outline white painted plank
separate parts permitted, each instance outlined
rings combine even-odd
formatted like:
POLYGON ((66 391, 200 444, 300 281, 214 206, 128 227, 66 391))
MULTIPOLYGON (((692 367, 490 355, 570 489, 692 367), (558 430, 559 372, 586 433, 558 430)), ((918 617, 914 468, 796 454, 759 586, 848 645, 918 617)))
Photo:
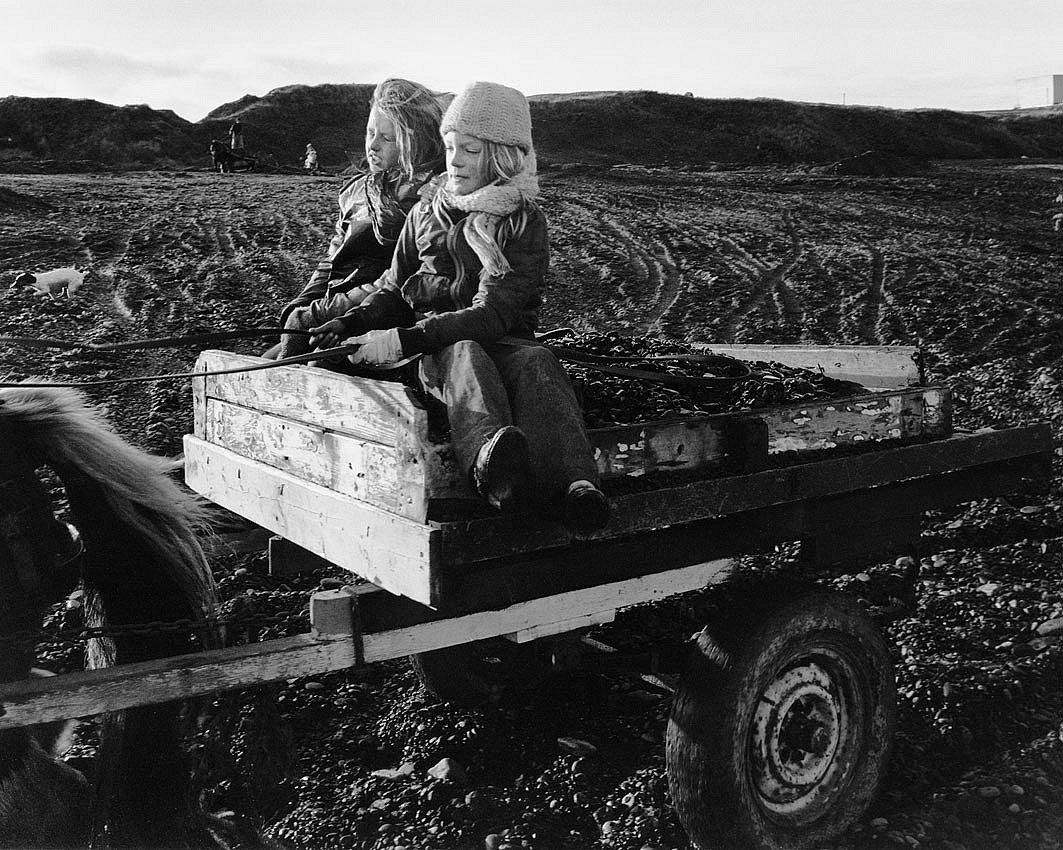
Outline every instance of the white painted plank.
MULTIPOLYGON (((315 367, 298 365, 202 378, 192 378, 193 384, 206 382, 200 395, 208 405, 210 399, 216 398, 256 410, 264 411, 388 445, 395 444, 397 430, 414 428, 423 431, 426 414, 408 388, 396 382, 358 378, 315 367)), ((211 371, 267 363, 263 358, 210 349, 200 354, 195 371, 211 371)))
POLYGON ((869 388, 886 389, 918 385, 923 381, 919 364, 919 348, 912 346, 838 346, 725 344, 706 343, 695 345, 699 349, 729 356, 745 361, 773 361, 789 366, 820 371, 833 378, 853 381, 869 388))
POLYGON ((522 602, 500 610, 485 611, 397 630, 363 635, 364 657, 367 663, 517 632, 546 623, 552 623, 659 600, 722 581, 730 574, 734 559, 720 559, 665 572, 522 602))
POLYGON ((545 623, 505 635, 507 639, 515 643, 525 643, 541 638, 565 633, 613 622, 616 614, 615 610, 607 610, 577 617, 554 623, 545 623))
POLYGON ((209 499, 345 569, 355 572, 374 584, 427 605, 438 605, 438 590, 432 579, 431 565, 439 531, 249 459, 190 435, 185 435, 185 479, 190 487, 209 499))
POLYGON ((423 474, 424 464, 410 464, 400 480, 396 448, 214 399, 207 406, 205 418, 205 439, 238 454, 292 474, 300 478, 422 522, 425 515, 424 481, 417 481, 418 474, 423 474))

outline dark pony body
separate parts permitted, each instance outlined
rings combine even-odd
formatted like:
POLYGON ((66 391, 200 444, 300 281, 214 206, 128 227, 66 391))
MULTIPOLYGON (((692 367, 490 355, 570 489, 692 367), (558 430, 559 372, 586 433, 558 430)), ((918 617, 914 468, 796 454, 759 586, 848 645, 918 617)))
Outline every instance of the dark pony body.
MULTIPOLYGON (((181 620, 204 621, 216 598, 210 572, 196 535, 206 521, 203 503, 169 477, 170 462, 137 449, 112 432, 78 394, 67 389, 0 389, 0 682, 32 676, 35 634, 48 608, 83 582, 87 625, 114 629, 114 635, 89 642, 89 666, 126 663, 168 656, 215 645, 207 629, 158 630, 148 634, 122 633, 122 625, 181 620), (46 465, 61 479, 84 550, 72 558, 72 539, 65 525, 54 518, 51 500, 36 472, 46 465)), ((211 843, 207 834, 198 831, 181 737, 181 705, 169 703, 118 712, 103 719, 93 777, 87 778, 55 758, 47 749, 53 730, 40 727, 0 731, 0 847, 58 846, 185 847, 211 843)))

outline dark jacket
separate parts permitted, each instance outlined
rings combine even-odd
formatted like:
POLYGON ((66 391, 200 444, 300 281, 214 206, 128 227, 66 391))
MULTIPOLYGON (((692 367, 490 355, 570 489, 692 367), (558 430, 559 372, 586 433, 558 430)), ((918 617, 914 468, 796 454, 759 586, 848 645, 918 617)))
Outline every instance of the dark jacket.
POLYGON ((381 173, 368 172, 353 177, 342 186, 339 193, 339 212, 326 259, 320 262, 302 291, 283 308, 280 319, 282 325, 293 310, 321 298, 348 292, 358 286, 372 286, 387 269, 391 261, 397 239, 408 214, 418 200, 418 192, 435 173, 430 170, 420 171, 407 180, 396 169, 381 173))
POLYGON ((380 281, 379 291, 341 318, 350 336, 371 330, 398 327, 404 355, 434 352, 466 338, 486 344, 508 335, 532 337, 538 325, 538 311, 542 301, 541 292, 550 259, 546 218, 535 203, 526 204, 526 226, 521 234, 507 238, 502 251, 513 269, 503 276, 489 276, 466 239, 463 228, 465 215, 457 210, 447 211, 454 223, 450 225, 433 210, 430 191, 411 212, 399 238, 391 266, 380 281))

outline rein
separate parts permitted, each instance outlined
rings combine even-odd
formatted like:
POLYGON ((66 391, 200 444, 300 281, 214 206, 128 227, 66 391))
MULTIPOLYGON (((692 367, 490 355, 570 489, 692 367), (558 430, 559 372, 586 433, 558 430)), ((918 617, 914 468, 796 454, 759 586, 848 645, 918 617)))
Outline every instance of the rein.
MULTIPOLYGON (((530 339, 506 336, 498 340, 498 344, 545 347, 561 360, 604 373, 676 387, 705 386, 729 386, 748 377, 752 373, 748 365, 732 357, 714 354, 638 355, 624 357, 600 355, 549 343, 549 339, 569 330, 557 329, 530 339), (684 362, 700 364, 707 368, 724 367, 735 374, 725 375, 704 374, 699 376, 679 375, 619 365, 634 362, 684 362)), ((75 352, 96 353, 170 348, 188 345, 206 345, 238 339, 273 336, 284 334, 311 335, 305 330, 267 327, 108 343, 79 343, 54 339, 0 335, 0 343, 44 350, 53 349, 75 352)), ((0 388, 96 387, 241 373, 344 357, 357 351, 359 344, 348 344, 253 365, 210 371, 198 371, 76 382, 0 382, 0 388)), ((415 362, 422 355, 413 355, 395 363, 376 366, 360 364, 366 371, 387 374, 415 362)))

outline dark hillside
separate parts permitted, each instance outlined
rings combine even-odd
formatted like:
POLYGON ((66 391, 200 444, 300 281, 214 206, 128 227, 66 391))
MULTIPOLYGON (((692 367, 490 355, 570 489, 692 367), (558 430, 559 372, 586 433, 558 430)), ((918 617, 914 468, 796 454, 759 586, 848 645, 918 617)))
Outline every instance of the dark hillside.
POLYGON ((1040 123, 1031 120, 1020 136, 1001 120, 945 110, 908 111, 869 107, 812 104, 775 100, 714 100, 646 92, 620 92, 602 96, 543 96, 531 98, 538 148, 547 160, 687 164, 722 162, 792 163, 842 159, 872 149, 918 159, 987 158, 1047 155, 1039 143, 1040 123))
POLYGON ((126 167, 140 165, 171 167, 194 161, 205 147, 201 142, 202 133, 192 124, 169 110, 154 110, 145 105, 119 107, 86 99, 11 97, 0 98, 0 161, 25 160, 91 160, 108 165, 126 167))
MULTIPOLYGON (((756 164, 824 163, 846 159, 871 150, 906 160, 1063 157, 1063 112, 1053 110, 965 113, 942 110, 902 110, 770 100, 706 99, 641 91, 536 95, 531 98, 536 144, 543 164, 573 163, 702 166, 713 163, 756 164)), ((260 96, 248 95, 218 107, 194 124, 172 113, 143 106, 116 107, 89 100, 0 98, 0 170, 20 170, 22 163, 49 160, 116 167, 208 167, 207 146, 212 135, 223 138, 235 116, 245 125, 246 150, 261 155, 266 166, 299 168, 307 142, 313 143, 325 168, 337 171, 361 159, 363 129, 373 86, 366 84, 289 85, 260 96)))
POLYGON ((365 120, 368 115, 368 105, 374 86, 367 84, 327 84, 314 86, 295 85, 274 89, 262 97, 246 96, 232 103, 217 107, 196 125, 223 139, 233 119, 239 117, 244 127, 245 146, 248 151, 273 155, 280 165, 300 165, 307 143, 313 143, 323 164, 329 167, 341 168, 362 157, 365 120))

